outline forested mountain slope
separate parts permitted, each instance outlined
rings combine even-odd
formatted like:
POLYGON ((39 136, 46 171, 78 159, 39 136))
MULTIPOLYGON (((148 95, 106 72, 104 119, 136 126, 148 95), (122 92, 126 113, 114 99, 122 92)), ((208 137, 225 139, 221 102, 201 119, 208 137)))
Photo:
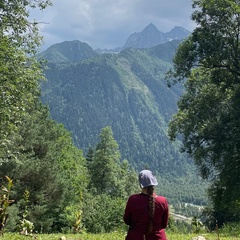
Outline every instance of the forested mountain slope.
POLYGON ((56 63, 58 60, 48 63, 49 68, 45 72, 47 80, 42 86, 42 100, 49 105, 51 116, 56 120, 64 124, 67 129, 71 131, 76 145, 86 153, 89 147, 95 144, 100 130, 106 126, 111 126, 115 138, 119 144, 122 157, 127 159, 137 170, 150 166, 163 180, 160 186, 163 193, 167 193, 170 198, 190 202, 194 201, 201 202, 204 197, 202 196, 203 190, 194 172, 193 163, 179 152, 178 143, 171 143, 167 136, 167 125, 171 117, 177 110, 177 100, 181 92, 181 85, 169 89, 163 76, 171 64, 171 60, 179 41, 173 41, 148 49, 126 49, 118 54, 104 54, 77 62, 56 63), (175 189, 169 191, 170 183, 175 189))
POLYGON ((97 56, 97 53, 86 43, 77 40, 73 41, 66 41, 61 43, 57 43, 51 46, 46 50, 40 53, 38 57, 39 58, 43 58, 51 62, 55 62, 59 63, 64 62, 77 62, 84 59, 91 58, 97 56))

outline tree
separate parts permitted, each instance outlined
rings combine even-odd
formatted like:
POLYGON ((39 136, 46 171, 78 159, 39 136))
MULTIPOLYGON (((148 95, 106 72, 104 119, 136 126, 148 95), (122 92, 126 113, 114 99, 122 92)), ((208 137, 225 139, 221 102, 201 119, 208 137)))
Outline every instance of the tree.
POLYGON ((125 207, 126 201, 130 194, 136 193, 138 186, 137 174, 130 166, 127 160, 120 161, 121 156, 118 147, 118 143, 115 141, 111 127, 107 126, 101 130, 101 132, 99 136, 100 140, 94 149, 90 148, 87 154, 88 161, 87 165, 90 177, 89 190, 84 201, 83 216, 83 221, 87 230, 94 233, 105 232, 110 232, 124 227, 122 215, 125 207))
POLYGON ((16 47, 22 49, 28 53, 31 54, 35 52, 36 46, 40 46, 42 38, 37 34, 39 33, 38 22, 34 20, 35 21, 29 21, 30 11, 31 8, 38 8, 41 10, 45 9, 47 6, 51 5, 51 0, 18 0, 14 1, 2 0, 0 6, 1 11, 0 16, 1 21, 0 30, 1 37, 6 36, 10 39, 12 43, 14 43, 16 47))
POLYGON ((114 138, 112 131, 110 127, 106 127, 101 130, 100 136, 100 140, 96 147, 96 150, 94 155, 93 160, 90 166, 90 171, 91 179, 90 183, 96 188, 98 194, 106 193, 115 195, 117 194, 119 169, 120 169, 120 154, 117 143, 114 138))
MULTIPOLYGON (((0 171, 2 175, 9 175, 14 181, 14 198, 16 201, 15 210, 11 217, 12 221, 18 217, 24 209, 23 195, 26 190, 30 192, 29 199, 27 220, 33 222, 36 230, 44 232, 59 231, 64 228, 71 228, 70 224, 68 220, 70 215, 76 213, 70 211, 81 211, 83 199, 88 182, 88 177, 84 159, 81 151, 74 146, 70 134, 62 125, 55 122, 49 117, 48 109, 38 102, 32 112, 25 114, 25 118, 19 127, 19 135, 21 136, 17 141, 19 152, 15 161, 11 160, 3 162, 0 166, 0 171)), ((15 230, 14 222, 8 229, 15 230)))
POLYGON ((197 27, 187 39, 180 44, 173 61, 174 65, 173 69, 169 71, 169 75, 175 82, 185 80, 185 92, 178 103, 179 111, 173 118, 169 126, 169 134, 172 140, 176 138, 179 133, 182 136, 183 150, 190 154, 194 159, 203 177, 211 181, 211 185, 209 189, 209 195, 213 208, 212 216, 218 220, 219 225, 227 221, 240 221, 239 215, 240 211, 239 201, 240 195, 238 190, 240 186, 240 178, 238 173, 240 169, 240 126, 239 122, 240 112, 239 106, 240 102, 240 43, 239 39, 240 33, 240 1, 234 0, 222 0, 218 1, 212 0, 193 0, 193 7, 197 9, 192 13, 192 19, 197 23, 197 27))
POLYGON ((51 3, 47 0, 27 0, 7 1, 5 0, 0 3, 0 77, 0 131, 0 160, 3 161, 11 155, 16 155, 17 149, 13 148, 16 137, 17 139, 18 126, 21 121, 26 110, 33 105, 35 100, 39 97, 39 93, 38 84, 39 80, 43 78, 42 70, 35 57, 37 49, 41 42, 41 38, 38 34, 38 25, 36 21, 31 22, 28 20, 29 14, 29 9, 37 7, 43 9, 51 3))
POLYGON ((41 63, 36 60, 37 47, 40 46, 42 38, 38 34, 38 22, 29 22, 29 9, 37 7, 42 10, 50 4, 50 0, 22 0, 10 1, 2 0, 0 4, 0 115, 0 169, 1 175, 7 175, 13 177, 14 187, 14 196, 16 200, 16 204, 12 206, 9 229, 14 230, 18 219, 24 205, 22 198, 26 190, 30 193, 29 198, 28 218, 33 222, 36 230, 47 232, 55 230, 59 231, 66 227, 69 231, 71 222, 78 223, 80 218, 84 192, 86 188, 88 177, 82 152, 74 146, 69 132, 65 130, 63 126, 50 119, 48 109, 40 103, 39 81, 44 79, 41 63), (74 220, 72 216, 76 216, 76 210, 78 215, 74 220))

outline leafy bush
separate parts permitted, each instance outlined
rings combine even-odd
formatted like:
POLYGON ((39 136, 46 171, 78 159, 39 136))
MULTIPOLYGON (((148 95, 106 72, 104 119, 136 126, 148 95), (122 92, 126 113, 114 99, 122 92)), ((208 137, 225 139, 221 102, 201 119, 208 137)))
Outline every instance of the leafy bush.
POLYGON ((118 229, 124 229, 125 225, 123 222, 123 214, 125 206, 125 200, 118 198, 113 198, 106 194, 103 194, 89 198, 85 205, 83 211, 83 221, 84 225, 88 231, 92 233, 96 233, 111 232, 118 229))
POLYGON ((228 224, 224 224, 222 228, 218 231, 220 231, 220 233, 227 235, 229 235, 239 237, 240 235, 240 223, 226 223, 228 224))

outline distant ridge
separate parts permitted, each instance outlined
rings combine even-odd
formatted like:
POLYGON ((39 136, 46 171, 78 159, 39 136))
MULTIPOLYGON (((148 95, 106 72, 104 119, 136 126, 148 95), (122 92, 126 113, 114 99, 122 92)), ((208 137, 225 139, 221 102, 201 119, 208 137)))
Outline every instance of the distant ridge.
POLYGON ((167 39, 167 41, 176 40, 181 40, 189 36, 190 32, 182 27, 178 26, 176 26, 169 32, 165 33, 165 35, 167 39))
POLYGON ((181 40, 187 37, 190 33, 190 32, 182 27, 177 26, 173 28, 170 32, 164 33, 158 30, 154 24, 150 23, 147 27, 144 28, 142 32, 135 33, 131 35, 130 36, 126 41, 125 45, 123 46, 122 50, 128 48, 149 48, 168 42, 172 40, 181 40))
POLYGON ((78 61, 94 57, 98 55, 87 43, 79 41, 80 40, 76 40, 72 41, 65 41, 61 43, 57 43, 51 46, 47 49, 38 55, 39 58, 43 58, 51 62, 57 62, 55 63, 66 62, 78 62, 78 61))
POLYGON ((39 54, 38 58, 43 58, 51 62, 58 62, 56 63, 65 62, 76 62, 94 57, 100 54, 110 53, 111 54, 117 54, 127 48, 149 49, 168 42, 175 40, 181 41, 183 39, 189 36, 190 32, 184 28, 176 25, 173 29, 166 33, 163 33, 157 29, 157 27, 151 23, 140 32, 134 33, 128 37, 124 46, 121 46, 114 49, 99 49, 93 50, 87 43, 76 40, 70 41, 66 41, 59 43, 54 44, 44 51, 39 54))

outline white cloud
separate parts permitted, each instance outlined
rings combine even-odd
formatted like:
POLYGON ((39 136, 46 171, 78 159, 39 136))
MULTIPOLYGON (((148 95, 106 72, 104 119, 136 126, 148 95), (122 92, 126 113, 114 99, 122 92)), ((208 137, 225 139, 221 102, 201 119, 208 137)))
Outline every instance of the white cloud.
POLYGON ((32 15, 36 20, 47 23, 41 25, 43 35, 45 39, 46 47, 52 44, 68 40, 79 40, 87 43, 94 48, 110 48, 123 46, 126 40, 132 33, 142 31, 148 24, 153 23, 161 32, 168 32, 175 26, 181 26, 189 30, 193 30, 194 23, 190 21, 190 16, 192 12, 191 4, 191 0, 117 0, 119 1, 111 0, 53 0, 53 7, 50 7, 41 13, 34 11, 32 15))

